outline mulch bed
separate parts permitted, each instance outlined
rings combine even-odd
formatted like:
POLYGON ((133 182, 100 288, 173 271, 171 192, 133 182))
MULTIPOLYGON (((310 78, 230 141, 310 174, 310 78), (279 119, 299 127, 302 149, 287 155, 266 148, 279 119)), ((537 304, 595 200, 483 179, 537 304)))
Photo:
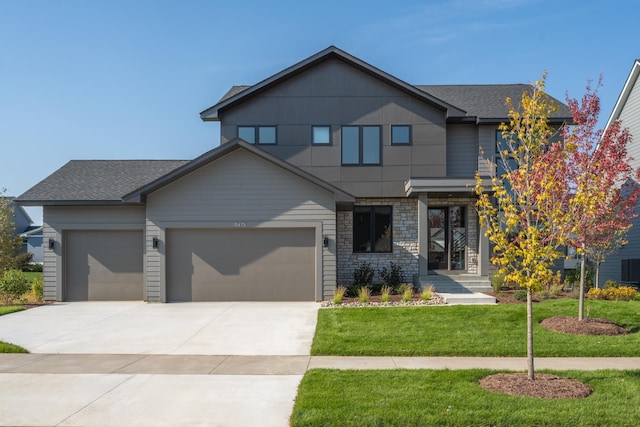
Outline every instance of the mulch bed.
POLYGON ((629 332, 624 328, 605 318, 592 318, 580 320, 576 317, 566 316, 554 316, 543 320, 540 325, 548 329, 569 334, 594 335, 606 335, 611 336, 628 334, 629 332))
POLYGON ((532 397, 549 399, 582 398, 588 397, 594 391, 587 385, 574 379, 566 378, 550 374, 536 374, 534 381, 528 380, 528 373, 500 373, 485 377, 479 381, 479 385, 487 390, 494 392, 499 392, 517 396, 532 397))

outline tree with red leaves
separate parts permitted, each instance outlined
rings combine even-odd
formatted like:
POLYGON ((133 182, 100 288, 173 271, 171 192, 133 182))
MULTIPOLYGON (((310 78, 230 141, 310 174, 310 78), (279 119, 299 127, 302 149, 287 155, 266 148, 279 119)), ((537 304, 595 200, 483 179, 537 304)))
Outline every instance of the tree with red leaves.
POLYGON ((631 140, 631 133, 618 120, 605 130, 596 129, 600 107, 600 102, 597 92, 602 83, 602 75, 594 89, 588 82, 585 94, 580 101, 567 97, 567 103, 571 111, 574 122, 574 126, 566 126, 563 133, 567 166, 567 181, 572 193, 567 204, 571 244, 576 247, 581 257, 581 268, 579 310, 579 319, 583 321, 585 286, 584 282, 586 258, 589 257, 596 262, 596 274, 595 285, 598 286, 599 268, 605 257, 626 243, 625 237, 632 224, 633 219, 639 215, 636 208, 640 194, 640 171, 633 168, 626 148, 631 140))

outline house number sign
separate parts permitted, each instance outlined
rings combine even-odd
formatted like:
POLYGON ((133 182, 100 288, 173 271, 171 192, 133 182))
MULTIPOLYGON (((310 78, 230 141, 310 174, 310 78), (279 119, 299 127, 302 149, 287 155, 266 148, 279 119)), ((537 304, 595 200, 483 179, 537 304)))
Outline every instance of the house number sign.
POLYGON ((234 227, 245 227, 247 226, 245 222, 235 222, 234 225, 234 227))

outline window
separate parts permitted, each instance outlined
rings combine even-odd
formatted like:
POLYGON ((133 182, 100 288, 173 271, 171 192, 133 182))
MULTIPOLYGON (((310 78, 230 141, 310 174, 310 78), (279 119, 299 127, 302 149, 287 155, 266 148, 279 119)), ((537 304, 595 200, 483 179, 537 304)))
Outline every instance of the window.
POLYGON ((353 227, 353 252, 392 252, 392 206, 354 206, 353 227))
POLYGON ((331 144, 331 130, 330 126, 312 126, 312 143, 320 145, 325 144, 331 144))
POLYGON ((277 139, 276 136, 277 132, 275 126, 238 126, 237 130, 238 134, 238 137, 250 143, 255 144, 276 144, 277 139))
POLYGON ((391 144, 396 144, 400 145, 405 144, 411 144, 411 125, 391 125, 391 144))
POLYGON ((342 165, 377 165, 381 164, 381 135, 380 126, 342 126, 342 165))

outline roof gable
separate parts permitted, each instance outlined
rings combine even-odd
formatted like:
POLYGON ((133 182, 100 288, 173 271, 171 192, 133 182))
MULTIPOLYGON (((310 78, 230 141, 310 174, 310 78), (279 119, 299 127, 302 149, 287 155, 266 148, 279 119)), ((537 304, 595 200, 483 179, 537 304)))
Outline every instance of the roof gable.
POLYGON ((632 91, 638 80, 638 76, 640 75, 640 59, 636 59, 633 65, 629 75, 621 92, 617 100, 613 110, 607 122, 606 127, 607 128, 614 122, 620 118, 621 113, 624 108, 627 101, 632 91))
POLYGON ((320 63, 332 58, 336 58, 361 71, 422 101, 430 104, 446 112, 449 117, 463 117, 467 115, 463 110, 413 86, 333 46, 331 46, 310 57, 252 86, 233 86, 218 103, 200 113, 201 118, 205 121, 218 121, 220 111, 257 95, 282 82, 308 70, 320 63))
POLYGON ((341 203, 349 204, 354 202, 355 198, 351 195, 328 183, 248 143, 238 138, 232 140, 218 147, 179 167, 162 177, 146 184, 122 197, 124 202, 141 203, 146 202, 146 196, 183 177, 215 161, 236 150, 244 150, 253 154, 312 183, 321 188, 333 193, 336 203, 341 203))

